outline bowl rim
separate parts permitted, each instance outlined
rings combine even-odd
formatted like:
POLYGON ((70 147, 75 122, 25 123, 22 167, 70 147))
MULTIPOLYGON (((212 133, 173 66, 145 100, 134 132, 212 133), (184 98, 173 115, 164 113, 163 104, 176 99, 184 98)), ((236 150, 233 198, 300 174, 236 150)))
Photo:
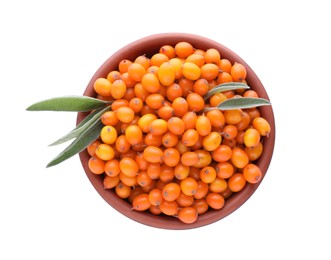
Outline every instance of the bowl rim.
MULTIPOLYGON (((275 143, 275 120, 272 106, 265 106, 259 108, 261 114, 269 123, 271 127, 271 132, 268 138, 264 138, 263 143, 264 149, 260 158, 255 162, 260 168, 263 174, 262 180, 254 185, 247 183, 243 190, 227 199, 224 207, 220 210, 211 210, 199 216, 197 221, 191 224, 186 224, 173 217, 158 215, 154 215, 148 212, 140 212, 132 210, 132 206, 127 202, 119 197, 112 191, 104 189, 100 175, 93 174, 88 167, 88 162, 89 156, 86 149, 79 154, 80 160, 86 174, 89 180, 101 197, 111 206, 123 215, 139 223, 156 228, 178 230, 195 228, 205 226, 221 220, 235 211, 243 205, 253 194, 263 181, 271 162, 275 143)), ((269 99, 267 92, 259 78, 248 64, 237 54, 222 44, 208 38, 194 34, 182 33, 161 33, 147 36, 132 42, 123 47, 110 56, 98 69, 93 76, 87 86, 83 95, 88 96, 96 96, 93 88, 93 84, 96 79, 100 77, 106 77, 111 70, 116 69, 119 62, 123 59, 133 59, 139 55, 150 55, 158 51, 160 47, 166 44, 173 45, 178 42, 183 41, 189 42, 196 48, 206 49, 207 48, 214 48, 220 51, 222 58, 227 58, 231 63, 238 62, 243 64, 246 68, 247 72, 247 76, 246 80, 249 86, 258 93, 260 97, 269 99)), ((77 124, 83 120, 88 113, 80 112, 77 115, 77 124)))

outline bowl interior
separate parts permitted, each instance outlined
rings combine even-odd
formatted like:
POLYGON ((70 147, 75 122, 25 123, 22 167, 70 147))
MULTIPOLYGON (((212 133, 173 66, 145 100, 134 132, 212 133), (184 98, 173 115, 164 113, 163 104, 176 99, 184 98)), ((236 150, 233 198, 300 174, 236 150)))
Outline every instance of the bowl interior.
MULTIPOLYGON (((121 49, 114 54, 102 64, 90 81, 84 93, 87 96, 95 96, 93 85, 94 81, 100 77, 106 77, 111 70, 116 70, 119 62, 123 59, 134 60, 137 56, 145 54, 149 56, 159 51, 160 47, 166 44, 174 46, 177 42, 184 41, 190 42, 194 47, 204 50, 211 48, 218 49, 222 57, 228 59, 231 63, 238 62, 242 63, 246 67, 247 73, 247 82, 250 87, 258 93, 260 97, 269 99, 266 91, 258 77, 245 61, 232 51, 221 44, 207 38, 191 34, 175 33, 166 33, 149 36, 131 43, 121 49)), ((210 210, 204 214, 200 215, 197 221, 191 224, 186 224, 182 223, 175 218, 159 215, 154 215, 148 212, 138 212, 131 209, 132 205, 120 198, 112 191, 103 189, 103 180, 102 176, 93 174, 88 167, 88 162, 89 156, 86 150, 80 153, 80 157, 82 165, 90 181, 102 198, 118 211, 131 219, 143 224, 154 227, 168 229, 187 229, 204 226, 220 220, 233 212, 241 206, 257 189, 261 182, 253 185, 247 184, 243 190, 227 199, 224 207, 220 210, 210 210)), ((264 177, 266 173, 272 157, 275 139, 275 126, 273 110, 271 106, 265 106, 260 108, 260 113, 270 124, 271 128, 271 132, 268 138, 264 138, 263 142, 264 148, 263 153, 256 163, 260 167, 264 177)), ((85 113, 78 113, 77 124, 88 114, 85 113)))

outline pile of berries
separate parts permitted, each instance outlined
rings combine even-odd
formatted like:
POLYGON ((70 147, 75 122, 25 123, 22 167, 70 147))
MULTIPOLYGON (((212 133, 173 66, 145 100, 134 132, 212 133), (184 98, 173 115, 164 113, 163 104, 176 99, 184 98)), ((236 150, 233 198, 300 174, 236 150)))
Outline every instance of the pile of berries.
POLYGON ((220 210, 232 194, 241 191, 247 183, 258 183, 262 177, 261 169, 254 163, 263 152, 263 138, 270 133, 270 125, 260 114, 258 108, 225 110, 213 109, 222 101, 235 97, 259 97, 254 90, 239 89, 216 93, 206 100, 205 95, 217 85, 228 82, 246 82, 246 69, 241 63, 233 63, 222 57, 218 50, 212 48, 207 50, 195 49, 189 42, 180 42, 173 46, 167 45, 162 46, 157 53, 149 57, 142 55, 133 60, 124 59, 118 65, 118 69, 109 72, 107 78, 98 78, 94 83, 94 89, 99 99, 111 101, 111 110, 104 113, 100 119, 104 125, 99 139, 90 144, 87 149, 90 156, 89 169, 95 174, 103 175, 104 189, 113 189, 117 195, 131 203, 134 211, 149 211, 153 214, 163 214, 176 217, 184 223, 194 223, 201 214, 211 209, 220 210))

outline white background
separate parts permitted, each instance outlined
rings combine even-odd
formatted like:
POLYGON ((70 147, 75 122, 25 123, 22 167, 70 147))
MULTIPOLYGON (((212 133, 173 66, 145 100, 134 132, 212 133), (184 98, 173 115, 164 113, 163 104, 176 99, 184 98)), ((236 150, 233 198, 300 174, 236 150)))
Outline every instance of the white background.
POLYGON ((330 27, 331 21, 328 1, 192 1, 95 1, 25 1, 13 0, 0 2, 0 60, 1 114, 0 247, 0 259, 102 259, 118 257, 128 259, 251 259, 330 259, 330 218, 330 114, 330 62, 331 54, 330 27), (107 204, 96 192, 84 174, 77 156, 57 166, 46 169, 45 165, 65 147, 46 147, 50 143, 74 127, 76 115, 68 113, 26 112, 25 108, 38 100, 72 94, 80 96, 97 68, 112 54, 123 46, 142 37, 161 32, 183 32, 196 34, 216 40, 239 54, 257 73, 267 90, 275 111, 277 133, 275 151, 268 173, 259 188, 247 203, 225 219, 202 228, 183 231, 162 230, 144 226, 121 215, 107 204))

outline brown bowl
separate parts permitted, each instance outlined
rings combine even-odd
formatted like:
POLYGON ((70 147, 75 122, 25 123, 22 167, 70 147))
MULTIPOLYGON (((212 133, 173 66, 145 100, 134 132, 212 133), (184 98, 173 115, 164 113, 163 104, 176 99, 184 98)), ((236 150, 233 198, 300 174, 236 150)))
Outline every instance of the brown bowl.
MULTIPOLYGON (((117 70, 118 63, 123 59, 134 60, 137 56, 145 54, 150 55, 158 52, 161 46, 167 44, 174 46, 178 41, 186 41, 192 44, 196 48, 204 50, 211 48, 217 49, 221 54, 222 58, 227 58, 232 63, 237 62, 241 63, 246 67, 247 73, 247 82, 250 87, 257 92, 260 97, 269 99, 266 91, 258 77, 245 61, 232 51, 221 44, 209 39, 196 35, 180 33, 166 33, 148 36, 129 44, 118 51, 105 61, 93 76, 86 89, 84 95, 93 97, 96 95, 93 88, 93 84, 96 79, 100 77, 106 77, 111 70, 117 70)), ((120 198, 111 190, 105 190, 103 186, 103 177, 92 173, 89 169, 88 164, 89 156, 86 150, 80 153, 80 159, 87 176, 92 184, 103 199, 119 212, 131 219, 143 224, 157 228, 170 229, 189 229, 204 226, 215 222, 227 216, 233 212, 246 202, 259 186, 261 182, 254 184, 247 184, 243 190, 231 196, 226 202, 224 207, 220 210, 211 210, 199 216, 197 221, 191 224, 186 224, 173 217, 161 215, 154 215, 148 212, 140 212, 132 210, 132 205, 126 201, 120 198)), ((271 106, 265 106, 260 108, 260 113, 271 124, 271 132, 269 137, 264 139, 264 149, 262 154, 256 163, 260 168, 264 177, 270 164, 273 152, 275 140, 275 126, 273 110, 271 106)), ((86 113, 78 113, 77 124, 86 116, 86 113)))

